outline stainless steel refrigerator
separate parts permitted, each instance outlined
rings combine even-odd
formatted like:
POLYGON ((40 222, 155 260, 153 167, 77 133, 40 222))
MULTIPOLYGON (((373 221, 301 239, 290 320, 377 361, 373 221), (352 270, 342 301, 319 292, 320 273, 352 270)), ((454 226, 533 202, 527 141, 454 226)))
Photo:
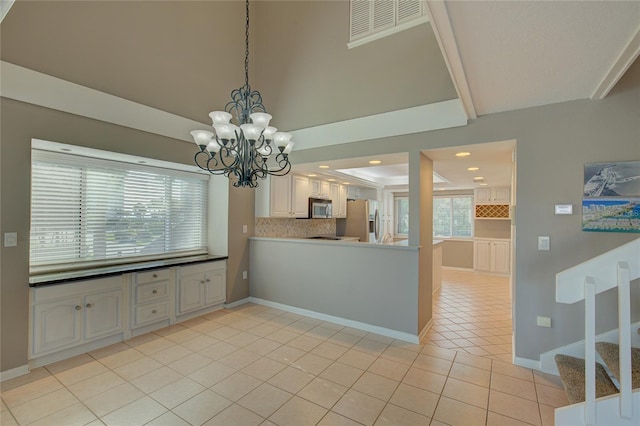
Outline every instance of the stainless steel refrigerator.
POLYGON ((336 223, 338 234, 353 237, 359 237, 361 242, 376 243, 380 241, 380 219, 377 200, 347 200, 347 215, 346 219, 337 219, 336 223))

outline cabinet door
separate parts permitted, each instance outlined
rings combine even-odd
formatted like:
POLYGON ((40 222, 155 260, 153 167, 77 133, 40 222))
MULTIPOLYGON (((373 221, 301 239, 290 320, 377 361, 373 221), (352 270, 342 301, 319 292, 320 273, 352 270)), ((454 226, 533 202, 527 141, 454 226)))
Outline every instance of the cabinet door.
POLYGON ((320 180, 314 179, 310 179, 309 181, 310 193, 309 197, 319 197, 321 192, 320 180))
POLYGON ((346 185, 339 185, 339 199, 338 203, 339 209, 339 217, 344 218, 346 218, 346 213, 347 195, 348 189, 346 185))
POLYGON ((491 271, 491 241, 474 241, 474 269, 480 271, 491 271))
POLYGON ((82 338, 82 325, 83 309, 81 297, 73 297, 62 300, 52 302, 48 302, 35 305, 33 309, 33 333, 32 352, 36 355, 78 344, 82 338))
POLYGON ((178 313, 184 313, 204 307, 204 289, 205 279, 204 274, 193 274, 181 277, 178 286, 178 295, 179 299, 178 304, 178 313))
POLYGON ((295 175, 292 178, 292 183, 293 187, 291 195, 291 207, 293 216, 299 218, 307 218, 309 213, 308 211, 309 205, 308 206, 309 190, 309 182, 307 177, 295 175))
POLYGON ((330 182, 326 181, 321 181, 321 191, 320 196, 323 198, 330 198, 330 182))
POLYGON ((340 186, 339 184, 331 183, 330 186, 330 196, 332 203, 332 218, 340 217, 340 205, 339 207, 340 202, 339 198, 340 186))
POLYGON ((478 204, 488 204, 492 202, 492 198, 491 189, 489 188, 479 188, 475 190, 475 203, 478 204))
POLYGON ((212 305, 222 303, 224 303, 226 299, 226 270, 223 269, 211 271, 206 273, 205 284, 205 305, 212 305))
POLYGON ((271 217, 291 217, 291 176, 271 176, 271 182, 270 213, 271 217))
POLYGON ((510 187, 496 187, 492 188, 493 192, 492 197, 492 202, 496 204, 510 204, 510 187))
POLYGON ((491 252, 492 263, 491 268, 492 272, 502 273, 507 274, 510 272, 510 242, 504 241, 493 241, 492 244, 492 254, 491 252))
POLYGON ((123 330, 122 321, 122 290, 114 290, 108 292, 89 295, 85 296, 84 301, 84 316, 85 320, 84 327, 84 339, 89 340, 118 333, 123 330))

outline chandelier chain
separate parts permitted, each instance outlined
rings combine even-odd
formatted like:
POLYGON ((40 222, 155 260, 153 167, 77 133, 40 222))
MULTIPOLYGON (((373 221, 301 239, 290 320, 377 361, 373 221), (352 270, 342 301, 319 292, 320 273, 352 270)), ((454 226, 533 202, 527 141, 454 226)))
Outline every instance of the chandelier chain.
POLYGON ((249 87, 249 76, 248 78, 249 72, 249 0, 246 0, 246 15, 245 38, 245 86, 249 87))

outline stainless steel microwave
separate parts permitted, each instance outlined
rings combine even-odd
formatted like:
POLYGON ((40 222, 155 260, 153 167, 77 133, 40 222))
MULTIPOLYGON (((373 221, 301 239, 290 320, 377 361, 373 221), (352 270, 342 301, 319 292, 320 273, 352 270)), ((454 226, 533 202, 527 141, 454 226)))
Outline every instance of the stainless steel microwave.
POLYGON ((332 218, 332 201, 328 199, 309 198, 309 211, 308 218, 332 218))

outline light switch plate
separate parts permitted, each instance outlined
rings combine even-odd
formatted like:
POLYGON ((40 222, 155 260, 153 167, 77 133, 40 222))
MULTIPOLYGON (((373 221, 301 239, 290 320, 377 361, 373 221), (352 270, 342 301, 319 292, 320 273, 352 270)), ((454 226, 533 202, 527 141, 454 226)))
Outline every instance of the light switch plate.
POLYGON ((538 250, 542 250, 546 251, 550 250, 550 241, 548 236, 539 236, 538 239, 538 250))
POLYGON ((247 225, 243 225, 242 228, 242 232, 246 234, 248 231, 248 227, 247 225))
POLYGON ((13 247, 17 246, 17 232, 8 232, 4 234, 4 247, 13 247))
POLYGON ((537 316, 537 325, 541 327, 551 327, 551 318, 549 317, 537 316))

